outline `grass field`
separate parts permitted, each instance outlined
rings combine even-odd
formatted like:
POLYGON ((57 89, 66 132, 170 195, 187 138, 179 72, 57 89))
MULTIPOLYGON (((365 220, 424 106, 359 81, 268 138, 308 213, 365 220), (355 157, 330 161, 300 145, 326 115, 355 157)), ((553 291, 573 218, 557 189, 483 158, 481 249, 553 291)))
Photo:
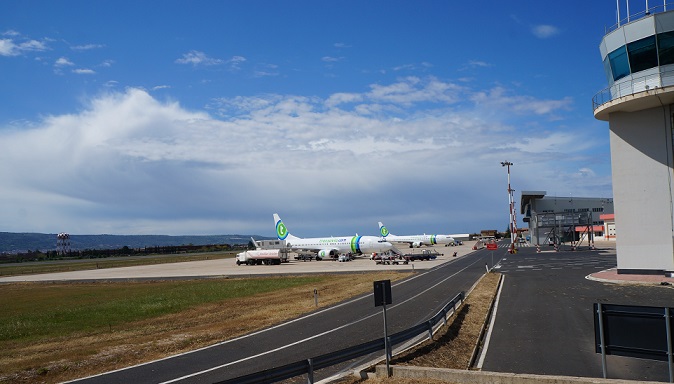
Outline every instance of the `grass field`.
POLYGON ((106 331, 126 323, 177 313, 196 306, 239 298, 316 283, 320 281, 321 277, 298 277, 292 278, 224 280, 199 280, 187 282, 160 282, 113 284, 109 283, 31 284, 0 285, 0 307, 4 309, 0 314, 0 342, 11 341, 23 341, 28 342, 80 332, 94 333, 102 330, 106 331))
POLYGON ((61 260, 53 262, 46 261, 42 262, 32 262, 28 263, 0 265, 0 276, 7 276, 74 271, 147 265, 182 262, 232 258, 236 256, 237 251, 194 253, 190 254, 170 255, 161 255, 117 257, 94 259, 61 260))
POLYGON ((209 279, 181 281, 75 283, 22 283, 0 284, 0 362, 0 383, 54 383, 115 369, 202 347, 291 319, 316 309, 313 292, 317 288, 320 308, 372 290, 372 281, 388 279, 394 281, 409 275, 393 272, 365 274, 243 279, 209 279))

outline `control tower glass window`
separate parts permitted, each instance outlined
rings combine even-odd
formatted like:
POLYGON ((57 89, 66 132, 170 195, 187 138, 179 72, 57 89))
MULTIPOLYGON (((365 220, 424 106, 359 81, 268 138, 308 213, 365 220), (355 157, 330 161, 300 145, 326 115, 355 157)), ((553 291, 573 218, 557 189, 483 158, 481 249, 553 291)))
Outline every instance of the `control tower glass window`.
POLYGON ((655 42, 655 36, 650 36, 627 44, 627 49, 629 56, 629 63, 633 74, 634 73, 651 68, 658 67, 658 60, 655 42))
POLYGON ((625 45, 608 54, 609 58, 614 81, 618 80, 630 74, 630 69, 625 45))
POLYGON ((613 75, 612 77, 611 70, 611 65, 608 56, 604 59, 603 63, 605 72, 607 76, 607 79, 609 83, 612 83, 613 75))
POLYGON ((659 62, 661 66, 663 65, 674 64, 674 31, 661 33, 657 35, 658 48, 659 58, 659 62))

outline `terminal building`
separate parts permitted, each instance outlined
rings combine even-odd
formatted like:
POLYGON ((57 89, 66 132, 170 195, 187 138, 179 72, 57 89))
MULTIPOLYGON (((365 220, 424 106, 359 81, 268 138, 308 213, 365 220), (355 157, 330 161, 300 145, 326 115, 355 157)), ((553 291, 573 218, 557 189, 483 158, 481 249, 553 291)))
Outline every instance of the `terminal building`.
POLYGON ((615 238, 615 225, 611 225, 612 221, 604 221, 613 215, 614 210, 612 198, 562 197, 546 196, 546 191, 522 191, 520 202, 520 212, 523 222, 528 225, 529 241, 534 245, 553 245, 557 244, 583 242, 587 245, 591 245, 596 240, 607 240, 615 238))
POLYGON ((667 10, 667 3, 644 10, 636 15, 629 15, 623 20, 618 16, 616 25, 610 28, 601 41, 599 48, 608 86, 593 97, 593 109, 595 118, 609 123, 615 225, 618 231, 616 238, 617 266, 618 273, 660 274, 671 275, 674 271, 674 134, 674 10, 667 10))

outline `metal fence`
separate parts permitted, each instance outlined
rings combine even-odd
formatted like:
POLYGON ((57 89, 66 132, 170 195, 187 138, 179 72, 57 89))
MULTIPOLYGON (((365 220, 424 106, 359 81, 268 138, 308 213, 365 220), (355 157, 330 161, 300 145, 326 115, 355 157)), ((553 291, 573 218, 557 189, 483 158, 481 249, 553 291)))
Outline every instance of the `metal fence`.
MULTIPOLYGON (((306 374, 308 383, 314 383, 313 373, 316 370, 328 367, 376 352, 384 350, 385 346, 384 339, 381 338, 333 352, 255 373, 218 382, 218 384, 234 384, 271 383, 306 374)), ((432 318, 424 322, 410 328, 389 336, 389 346, 398 344, 407 341, 424 333, 428 333, 428 339, 432 338, 433 330, 440 321, 447 322, 447 318, 453 314, 457 306, 465 300, 465 293, 462 291, 453 298, 432 318)), ((390 349, 387 353, 391 356, 390 349)))
POLYGON ((670 70, 663 70, 661 67, 657 72, 637 77, 631 75, 618 81, 613 85, 602 90, 595 95, 592 100, 593 106, 593 111, 610 101, 626 96, 638 93, 674 85, 674 71, 670 70))

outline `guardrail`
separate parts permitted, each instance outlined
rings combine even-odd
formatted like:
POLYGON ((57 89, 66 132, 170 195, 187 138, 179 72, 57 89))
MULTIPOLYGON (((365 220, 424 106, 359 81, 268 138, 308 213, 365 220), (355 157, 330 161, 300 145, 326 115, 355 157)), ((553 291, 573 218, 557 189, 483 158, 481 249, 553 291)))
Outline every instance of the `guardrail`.
POLYGON ((664 71, 661 70, 656 73, 650 74, 645 76, 635 77, 627 80, 623 79, 612 86, 605 88, 597 93, 592 99, 593 107, 593 111, 609 101, 637 93, 668 86, 674 85, 674 70, 664 71))
MULTIPOLYGON (((271 383, 306 374, 308 383, 314 383, 313 373, 314 371, 370 354, 385 349, 384 339, 381 338, 333 352, 251 374, 221 381, 216 384, 238 384, 271 383)), ((435 315, 431 319, 410 328, 389 336, 389 346, 407 341, 423 333, 428 333, 428 339, 432 338, 434 328, 441 320, 446 324, 448 316, 454 313, 457 305, 461 304, 465 298, 465 293, 462 291, 453 298, 435 315)), ((385 351, 391 357, 391 350, 385 351)))

